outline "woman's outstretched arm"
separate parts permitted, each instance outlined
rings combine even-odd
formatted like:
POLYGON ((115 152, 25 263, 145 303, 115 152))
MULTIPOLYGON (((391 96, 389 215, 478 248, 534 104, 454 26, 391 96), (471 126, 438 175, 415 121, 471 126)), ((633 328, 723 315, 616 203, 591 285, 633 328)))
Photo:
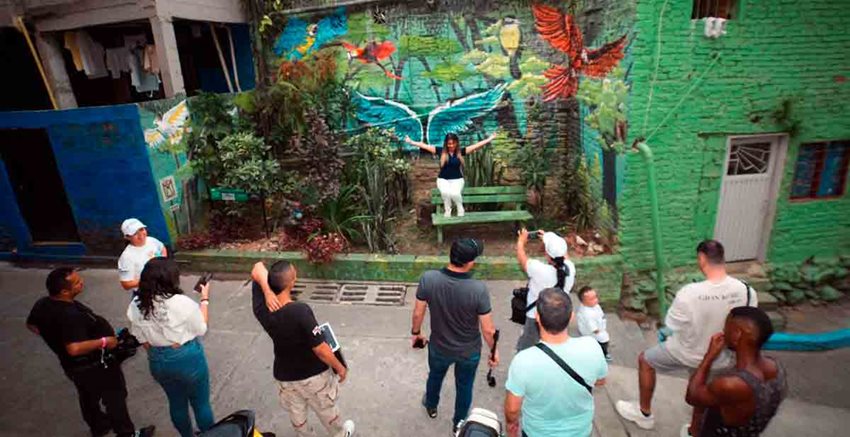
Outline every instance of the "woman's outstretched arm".
POLYGON ((490 143, 496 136, 495 132, 487 138, 472 145, 467 147, 465 150, 465 154, 470 154, 490 143))
POLYGON ((407 143, 415 146, 432 154, 436 154, 436 150, 435 146, 430 145, 423 142, 420 142, 414 141, 407 136, 403 139, 407 143))

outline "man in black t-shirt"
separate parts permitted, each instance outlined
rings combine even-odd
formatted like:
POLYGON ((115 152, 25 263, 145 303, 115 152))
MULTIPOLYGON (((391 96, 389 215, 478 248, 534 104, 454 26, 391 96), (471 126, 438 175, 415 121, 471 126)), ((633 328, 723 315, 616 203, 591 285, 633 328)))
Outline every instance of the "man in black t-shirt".
POLYGON ((252 305, 255 316, 274 343, 274 358, 273 374, 278 383, 281 403, 288 409, 291 423, 299 437, 314 436, 313 430, 308 423, 308 407, 313 410, 333 437, 351 437, 354 433, 354 423, 350 420, 342 422, 336 403, 338 392, 338 385, 346 379, 347 369, 336 357, 330 347, 325 341, 311 308, 305 303, 292 301, 291 293, 297 277, 295 268, 288 261, 278 261, 269 272, 261 262, 255 264, 251 275, 254 282, 252 292, 252 305), (275 299, 279 308, 272 312, 267 302, 275 299))
POLYGON ((49 296, 41 298, 33 307, 26 321, 27 328, 41 337, 57 356, 65 373, 77 388, 81 412, 91 431, 92 436, 105 436, 111 429, 118 437, 141 436, 147 437, 154 435, 154 427, 150 426, 136 431, 128 413, 126 403, 127 392, 124 377, 119 364, 111 359, 108 351, 118 346, 114 331, 106 320, 75 299, 83 290, 84 283, 79 274, 72 268, 58 268, 49 273, 46 282, 49 296), (101 401, 106 409, 105 414, 100 408, 101 401))

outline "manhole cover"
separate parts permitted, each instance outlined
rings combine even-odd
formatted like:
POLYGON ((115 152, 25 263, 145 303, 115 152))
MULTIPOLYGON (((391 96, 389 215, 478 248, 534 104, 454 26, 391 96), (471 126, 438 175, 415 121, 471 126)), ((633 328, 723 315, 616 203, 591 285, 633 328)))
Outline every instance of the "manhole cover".
POLYGON ((299 280, 293 290, 293 297, 298 300, 322 303, 332 303, 355 304, 387 306, 403 306, 409 284, 395 283, 343 283, 308 280, 299 280))

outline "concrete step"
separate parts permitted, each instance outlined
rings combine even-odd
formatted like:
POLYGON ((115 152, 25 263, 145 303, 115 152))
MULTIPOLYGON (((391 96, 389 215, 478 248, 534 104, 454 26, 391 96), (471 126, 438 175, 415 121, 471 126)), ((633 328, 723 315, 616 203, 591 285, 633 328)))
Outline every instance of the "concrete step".
POLYGON ((778 311, 765 311, 770 319, 775 332, 785 331, 784 330, 787 324, 787 321, 784 315, 778 311))
POLYGON ((757 292, 758 303, 759 308, 767 312, 774 311, 778 310, 779 306, 779 300, 771 294, 767 292, 761 291, 757 292))
POLYGON ((763 266, 761 263, 754 261, 745 261, 739 262, 727 263, 727 272, 734 276, 744 276, 754 278, 766 278, 767 276, 763 266))

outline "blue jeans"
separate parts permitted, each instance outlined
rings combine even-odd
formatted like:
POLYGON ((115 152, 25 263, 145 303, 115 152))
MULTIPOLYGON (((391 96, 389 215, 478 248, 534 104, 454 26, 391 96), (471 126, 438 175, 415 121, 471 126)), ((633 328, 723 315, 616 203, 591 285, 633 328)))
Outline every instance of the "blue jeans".
POLYGON ((151 347, 148 351, 150 370, 153 377, 163 388, 168 398, 171 421, 182 437, 193 437, 194 433, 191 420, 189 416, 189 405, 191 404, 197 424, 201 431, 209 429, 214 423, 213 414, 210 401, 209 371, 202 344, 196 338, 184 344, 180 348, 164 347, 151 347))
POLYGON ((437 350, 433 345, 429 345, 429 372, 426 387, 425 407, 436 409, 439 403, 441 386, 449 367, 454 364, 454 369, 456 392, 455 409, 452 424, 456 425, 467 417, 472 401, 474 380, 480 359, 480 351, 467 358, 448 356, 437 350))

